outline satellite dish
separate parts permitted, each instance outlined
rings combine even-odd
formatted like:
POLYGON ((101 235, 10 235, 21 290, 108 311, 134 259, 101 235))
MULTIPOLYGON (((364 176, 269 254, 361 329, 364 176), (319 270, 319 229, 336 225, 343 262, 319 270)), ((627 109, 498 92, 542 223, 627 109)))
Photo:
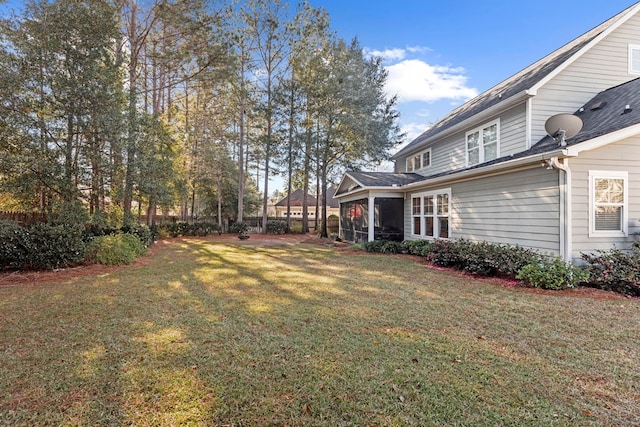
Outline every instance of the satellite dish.
POLYGON ((562 147, 566 146, 565 138, 570 138, 576 135, 583 128, 583 122, 581 118, 572 114, 564 113, 557 114, 549 118, 545 123, 545 129, 549 136, 555 139, 554 140, 559 141, 562 147))

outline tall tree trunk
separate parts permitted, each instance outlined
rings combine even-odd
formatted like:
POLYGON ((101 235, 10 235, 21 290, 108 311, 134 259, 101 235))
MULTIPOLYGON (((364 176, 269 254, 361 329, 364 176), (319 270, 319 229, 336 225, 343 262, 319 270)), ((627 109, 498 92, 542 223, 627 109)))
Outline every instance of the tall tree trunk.
MULTIPOLYGON (((323 159, 321 169, 321 184, 322 188, 321 193, 322 194, 321 199, 322 199, 321 203, 322 213, 321 226, 320 237, 324 238, 328 237, 327 222, 327 163, 323 159)), ((318 217, 318 215, 315 216, 318 217)))
POLYGON ((288 234, 291 230, 291 200, 290 196, 292 193, 293 162, 293 144, 294 110, 294 92, 293 81, 290 96, 290 104, 288 138, 288 160, 287 195, 287 208, 286 212, 287 218, 287 223, 286 230, 288 234))
POLYGON ((309 233, 308 208, 308 202, 311 161, 310 162, 312 145, 311 138, 311 129, 307 127, 307 132, 305 140, 304 170, 303 173, 303 189, 302 224, 302 233, 309 233))
POLYGON ((237 222, 243 222, 245 174, 244 155, 244 137, 245 125, 244 121, 245 111, 245 66, 245 47, 242 45, 241 54, 241 64, 240 87, 239 124, 238 164, 239 165, 238 180, 238 195, 237 218, 237 222))
POLYGON ((136 101, 136 90, 137 76, 136 71, 138 58, 137 54, 139 46, 139 42, 137 34, 137 7, 136 0, 131 0, 131 9, 129 35, 130 51, 129 76, 128 111, 128 128, 126 154, 126 163, 125 180, 123 200, 124 220, 124 225, 127 225, 132 219, 131 211, 133 196, 135 158, 136 154, 136 122, 137 118, 136 101))

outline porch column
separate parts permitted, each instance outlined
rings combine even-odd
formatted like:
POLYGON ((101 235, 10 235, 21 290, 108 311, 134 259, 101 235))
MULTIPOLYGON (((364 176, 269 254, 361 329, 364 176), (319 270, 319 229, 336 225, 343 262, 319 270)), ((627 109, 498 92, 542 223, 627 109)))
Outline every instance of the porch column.
POLYGON ((369 196, 368 201, 368 241, 371 242, 375 240, 375 196, 369 196))

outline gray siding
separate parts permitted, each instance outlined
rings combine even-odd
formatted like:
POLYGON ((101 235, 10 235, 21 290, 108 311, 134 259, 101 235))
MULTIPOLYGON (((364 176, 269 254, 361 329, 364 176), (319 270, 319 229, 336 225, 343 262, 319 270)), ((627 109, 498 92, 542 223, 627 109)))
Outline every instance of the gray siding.
POLYGON ((547 118, 557 113, 573 113, 595 95, 606 89, 633 79, 639 76, 628 73, 628 44, 640 44, 640 16, 634 16, 610 34, 560 73, 543 87, 533 99, 532 128, 532 141, 535 143, 545 136, 544 124, 547 118))
MULTIPOLYGON (((539 250, 546 253, 559 254, 559 233, 560 229, 558 175, 557 171, 535 168, 451 185, 451 199, 452 209, 450 221, 451 237, 496 243, 514 244, 539 250)), ((425 188, 407 194, 405 201, 405 234, 407 239, 411 239, 411 194, 429 190, 425 188)))
MULTIPOLYGON (((465 168, 466 157, 465 136, 467 129, 437 142, 431 145, 432 167, 415 172, 425 175, 431 175, 457 169, 465 168)), ((524 150, 526 146, 525 105, 523 104, 507 111, 500 115, 500 156, 510 155, 524 150)), ((406 157, 396 161, 395 172, 406 172, 406 157)), ((471 129, 496 120, 497 116, 478 124, 471 129)), ((427 148, 423 147, 419 152, 427 148)))
POLYGON ((579 158, 571 159, 569 163, 572 173, 572 207, 573 259, 579 258, 581 252, 592 252, 596 250, 608 250, 614 246, 621 249, 629 248, 632 242, 639 239, 632 234, 640 231, 640 136, 614 143, 592 151, 580 153, 579 158), (629 207, 628 217, 629 221, 628 228, 629 238, 589 237, 589 170, 610 171, 628 171, 629 207))

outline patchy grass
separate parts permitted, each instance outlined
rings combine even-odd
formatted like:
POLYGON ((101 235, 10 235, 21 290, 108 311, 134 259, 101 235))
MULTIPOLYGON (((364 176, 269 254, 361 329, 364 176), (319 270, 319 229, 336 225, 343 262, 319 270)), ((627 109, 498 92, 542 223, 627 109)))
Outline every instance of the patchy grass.
POLYGON ((639 425, 640 419, 640 335, 640 302, 633 300, 600 300, 533 294, 422 266, 405 257, 364 254, 342 254, 328 247, 279 241, 269 245, 233 243, 212 239, 175 240, 157 250, 144 264, 40 285, 0 287, 0 425, 205 425, 209 426, 466 425, 639 425))

